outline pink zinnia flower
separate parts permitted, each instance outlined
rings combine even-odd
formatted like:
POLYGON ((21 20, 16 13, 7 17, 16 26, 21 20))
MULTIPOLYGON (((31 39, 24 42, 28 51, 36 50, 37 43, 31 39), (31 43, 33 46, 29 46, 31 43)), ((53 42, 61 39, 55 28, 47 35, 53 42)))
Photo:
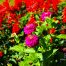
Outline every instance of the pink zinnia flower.
POLYGON ((53 13, 49 12, 43 12, 41 16, 42 21, 44 21, 47 17, 51 17, 51 14, 53 13))
POLYGON ((26 46, 30 47, 34 47, 38 45, 39 42, 38 37, 37 35, 28 35, 25 39, 26 46))
POLYGON ((29 24, 27 24, 24 28, 24 33, 26 34, 30 34, 35 31, 36 27, 37 26, 33 23, 29 24))

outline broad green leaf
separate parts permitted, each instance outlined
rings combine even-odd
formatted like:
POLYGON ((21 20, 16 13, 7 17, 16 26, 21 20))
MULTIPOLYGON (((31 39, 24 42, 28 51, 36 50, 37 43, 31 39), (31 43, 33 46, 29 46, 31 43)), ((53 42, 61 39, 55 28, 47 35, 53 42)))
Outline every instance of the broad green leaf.
POLYGON ((66 34, 61 34, 55 37, 62 39, 66 39, 66 34))
POLYGON ((42 53, 36 53, 37 58, 39 58, 42 62, 43 58, 42 53))
POLYGON ((33 64, 33 66, 41 66, 39 60, 38 62, 33 64))
POLYGON ((24 48, 23 47, 19 45, 15 45, 14 47, 10 47, 10 51, 11 50, 15 51, 20 52, 24 51, 24 48))
POLYGON ((12 66, 12 64, 8 63, 7 66, 12 66))
POLYGON ((23 66, 23 61, 21 61, 20 63, 19 61, 19 66, 23 66))
POLYGON ((30 66, 28 62, 29 61, 22 61, 18 63, 19 65, 20 66, 27 66, 25 65, 30 66))
POLYGON ((27 50, 26 48, 24 52, 27 53, 35 53, 35 50, 32 48, 27 48, 27 50))

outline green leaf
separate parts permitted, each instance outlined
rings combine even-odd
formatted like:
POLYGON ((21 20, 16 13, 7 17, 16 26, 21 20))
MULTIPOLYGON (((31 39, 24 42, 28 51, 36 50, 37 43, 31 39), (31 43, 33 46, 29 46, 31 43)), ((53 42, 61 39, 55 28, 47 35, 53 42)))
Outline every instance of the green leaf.
POLYGON ((8 60, 11 61, 15 63, 17 63, 15 59, 11 58, 8 60))
POLYGON ((12 66, 12 64, 10 63, 8 63, 7 66, 12 66))
POLYGON ((42 62, 43 58, 42 53, 36 53, 37 58, 39 58, 42 62))
POLYGON ((16 42, 17 43, 21 42, 20 41, 19 37, 16 35, 14 38, 16 42))
POLYGON ((35 15, 36 20, 39 20, 39 16, 37 15, 35 15))
POLYGON ((61 34, 55 37, 62 39, 66 39, 66 34, 61 34))
POLYGON ((35 66, 41 66, 39 60, 38 62, 33 64, 35 66))
POLYGON ((41 26, 37 26, 35 34, 37 35, 41 35, 43 31, 42 27, 41 26))
POLYGON ((24 25, 25 25, 30 16, 31 14, 32 16, 32 12, 28 13, 20 19, 20 22, 24 25))
POLYGON ((19 65, 20 66, 27 66, 25 65, 30 66, 28 62, 29 61, 22 61, 18 63, 19 65))
POLYGON ((20 63, 19 61, 19 66, 22 66, 23 65, 23 61, 21 61, 20 63))
POLYGON ((11 50, 19 52, 23 52, 24 50, 24 48, 23 47, 19 45, 15 45, 14 47, 10 47, 10 51, 11 50))
POLYGON ((27 53, 35 53, 35 50, 32 48, 27 48, 27 50, 26 48, 24 52, 27 53))

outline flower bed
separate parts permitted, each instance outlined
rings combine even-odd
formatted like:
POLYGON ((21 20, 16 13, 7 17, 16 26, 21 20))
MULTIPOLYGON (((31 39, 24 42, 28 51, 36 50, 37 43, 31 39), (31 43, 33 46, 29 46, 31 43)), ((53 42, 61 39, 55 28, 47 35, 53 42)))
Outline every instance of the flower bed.
MULTIPOLYGON (((65 65, 66 63, 60 63, 62 57, 63 59, 63 53, 66 53, 66 47, 65 49, 66 45, 66 1, 60 0, 4 0, 0 5, 0 66, 55 66, 59 65, 62 66, 63 64, 65 65)), ((65 61, 65 58, 64 59, 65 61)))

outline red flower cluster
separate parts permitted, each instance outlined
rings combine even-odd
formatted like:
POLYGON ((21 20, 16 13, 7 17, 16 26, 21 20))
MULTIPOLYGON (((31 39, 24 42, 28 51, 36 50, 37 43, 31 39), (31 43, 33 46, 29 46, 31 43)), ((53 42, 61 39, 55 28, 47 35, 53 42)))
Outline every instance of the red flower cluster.
POLYGON ((22 5, 22 0, 14 0, 15 6, 14 4, 14 9, 19 11, 22 5))
POLYGON ((56 11, 57 11, 57 5, 59 4, 60 0, 49 0, 43 1, 45 0, 25 0, 24 3, 25 1, 27 11, 35 11, 39 9, 45 9, 43 10, 48 11, 50 8, 52 4, 52 8, 56 11))
POLYGON ((6 9, 4 6, 0 5, 0 28, 2 25, 3 17, 4 17, 6 9))
POLYGON ((66 23, 66 6, 63 10, 62 15, 63 13, 63 20, 62 18, 63 23, 66 23))
POLYGON ((19 11, 22 5, 22 0, 14 0, 14 5, 12 7, 9 3, 10 0, 5 0, 1 6, 0 4, 0 10, 1 8, 0 13, 0 27, 2 27, 2 22, 7 19, 6 24, 11 24, 12 25, 13 23, 12 29, 12 33, 15 33, 13 32, 18 33, 20 28, 19 27, 16 23, 20 24, 19 23, 18 21, 21 16, 21 14, 16 14, 16 11, 19 11))
POLYGON ((52 0, 52 7, 56 12, 57 10, 57 5, 59 4, 60 0, 52 0))
POLYGON ((24 3, 25 1, 27 11, 33 11, 37 10, 38 6, 37 8, 38 4, 36 0, 25 0, 24 3))

